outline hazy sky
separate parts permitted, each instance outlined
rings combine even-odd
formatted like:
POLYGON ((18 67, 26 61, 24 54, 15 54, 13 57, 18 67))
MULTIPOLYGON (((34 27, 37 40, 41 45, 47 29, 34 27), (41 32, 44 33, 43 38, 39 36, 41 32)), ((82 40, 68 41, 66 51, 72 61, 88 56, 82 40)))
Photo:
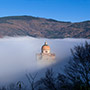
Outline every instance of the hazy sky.
POLYGON ((78 22, 86 20, 90 20, 90 0, 0 0, 0 17, 7 16, 23 15, 29 15, 39 17, 51 18, 56 19, 62 21, 67 21, 78 22))

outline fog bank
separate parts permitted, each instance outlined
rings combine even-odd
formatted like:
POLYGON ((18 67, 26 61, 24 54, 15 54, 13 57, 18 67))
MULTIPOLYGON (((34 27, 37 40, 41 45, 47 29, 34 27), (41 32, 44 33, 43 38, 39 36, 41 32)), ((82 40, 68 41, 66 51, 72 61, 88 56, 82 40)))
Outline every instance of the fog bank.
POLYGON ((68 39, 70 38, 62 39, 49 39, 41 38, 43 39, 39 38, 25 37, 15 37, 17 38, 5 37, 7 38, 0 39, 0 82, 8 82, 15 79, 15 80, 18 79, 18 75, 20 74, 20 75, 29 71, 31 72, 31 73, 42 69, 46 67, 39 66, 37 65, 36 54, 41 52, 41 48, 45 41, 47 41, 48 44, 51 48, 51 52, 56 54, 56 61, 59 62, 63 60, 65 58, 70 56, 71 54, 70 49, 77 45, 82 44, 80 43, 85 43, 85 41, 86 41, 90 42, 90 40, 88 39, 68 39))

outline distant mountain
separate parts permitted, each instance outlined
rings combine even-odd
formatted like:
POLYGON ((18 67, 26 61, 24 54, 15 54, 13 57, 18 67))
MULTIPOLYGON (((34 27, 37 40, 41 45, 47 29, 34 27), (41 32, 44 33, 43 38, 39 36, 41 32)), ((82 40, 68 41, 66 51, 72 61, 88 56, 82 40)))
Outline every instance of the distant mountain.
POLYGON ((64 22, 51 19, 40 18, 36 17, 28 16, 10 16, 8 17, 4 17, 0 18, 0 37, 9 36, 30 36, 37 37, 52 38, 90 38, 90 21, 79 22, 79 23, 64 22))

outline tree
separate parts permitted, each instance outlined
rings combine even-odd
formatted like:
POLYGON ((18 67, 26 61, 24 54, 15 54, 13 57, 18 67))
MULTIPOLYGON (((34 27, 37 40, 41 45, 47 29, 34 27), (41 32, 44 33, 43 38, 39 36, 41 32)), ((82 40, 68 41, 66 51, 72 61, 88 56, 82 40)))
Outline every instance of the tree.
POLYGON ((53 73, 52 69, 48 69, 45 74, 45 77, 41 78, 37 83, 39 87, 39 89, 37 90, 57 90, 56 87, 56 80, 53 75, 55 74, 53 73))
POLYGON ((90 46, 86 41, 85 45, 81 44, 83 45, 74 46, 76 47, 73 49, 71 49, 72 54, 72 58, 69 63, 69 67, 68 65, 65 70, 66 74, 67 78, 68 76, 69 82, 69 83, 73 83, 73 86, 75 90, 90 90, 90 46))
POLYGON ((31 88, 30 90, 35 90, 36 86, 35 81, 37 74, 37 73, 33 76, 29 73, 30 74, 26 74, 26 76, 30 84, 31 88))
POLYGON ((57 86, 57 90, 72 90, 72 86, 68 81, 68 79, 66 75, 59 73, 57 77, 57 81, 56 86, 57 86))

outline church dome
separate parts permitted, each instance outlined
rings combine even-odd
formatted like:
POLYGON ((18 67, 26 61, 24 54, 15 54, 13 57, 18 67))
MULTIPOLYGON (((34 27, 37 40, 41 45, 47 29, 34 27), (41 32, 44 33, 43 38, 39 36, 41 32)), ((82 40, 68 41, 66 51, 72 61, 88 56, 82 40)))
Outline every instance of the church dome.
POLYGON ((42 46, 42 50, 50 50, 50 46, 47 45, 47 42, 44 42, 46 43, 42 46))

